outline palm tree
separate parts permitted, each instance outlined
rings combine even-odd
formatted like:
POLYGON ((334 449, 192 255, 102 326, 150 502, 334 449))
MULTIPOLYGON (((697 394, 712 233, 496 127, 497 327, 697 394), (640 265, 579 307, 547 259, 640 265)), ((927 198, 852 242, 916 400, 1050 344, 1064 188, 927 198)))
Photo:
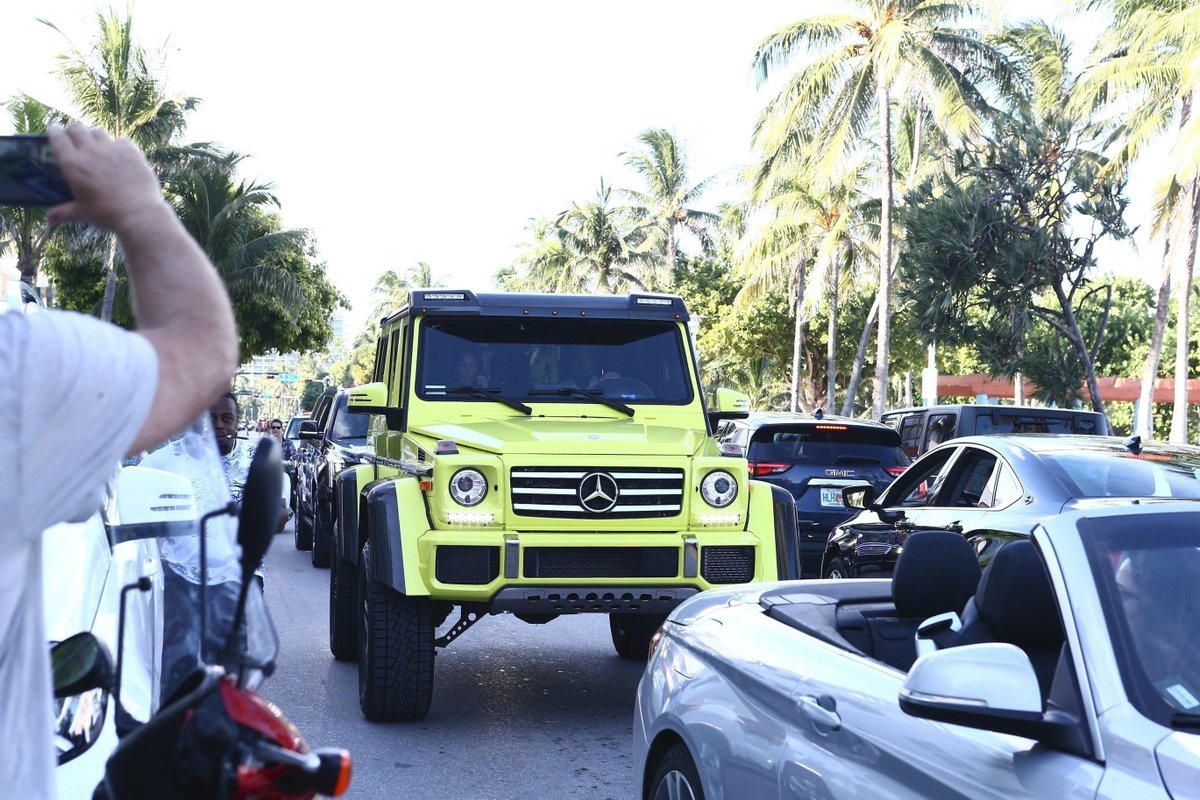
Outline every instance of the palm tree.
POLYGON ((523 245, 509 278, 497 283, 509 291, 522 291, 564 293, 582 293, 588 289, 589 273, 570 269, 571 258, 563 242, 563 237, 555 221, 542 217, 530 219, 527 228, 532 237, 532 241, 523 245))
POLYGON ((269 210, 280 205, 270 185, 236 179, 237 168, 245 156, 235 153, 225 153, 216 161, 206 161, 174 174, 165 184, 169 199, 182 223, 212 261, 231 293, 245 289, 272 293, 299 312, 303 298, 292 275, 270 264, 279 253, 304 245, 305 233, 300 230, 278 230, 274 220, 268 219, 269 210))
POLYGON ((638 136, 638 142, 645 148, 622 153, 627 163, 645 182, 646 191, 626 190, 622 192, 634 202, 633 212, 636 219, 649 222, 655 243, 662 247, 667 273, 673 276, 676 265, 679 235, 682 229, 695 236, 706 251, 711 245, 709 229, 718 220, 714 213, 696 210, 693 205, 712 183, 712 176, 690 187, 687 160, 682 148, 672 133, 664 129, 648 129, 638 136))
MULTIPOLYGON (((88 51, 81 50, 67 39, 67 52, 59 55, 59 72, 81 119, 118 137, 129 138, 154 161, 166 157, 185 126, 187 113, 196 107, 198 98, 168 96, 156 72, 162 64, 151 65, 145 50, 133 40, 131 16, 120 17, 115 11, 97 12, 98 36, 88 51)), ((101 317, 110 320, 116 285, 116 239, 109 234, 105 259, 106 283, 101 317)), ((53 114, 63 120, 71 119, 74 115, 59 110, 53 114)), ((62 34, 51 22, 41 21, 62 34)))
POLYGON ((886 408, 893 255, 893 208, 894 204, 892 98, 907 95, 926 107, 941 129, 956 135, 974 129, 986 105, 974 81, 995 80, 1003 90, 1010 84, 1011 72, 1002 54, 972 30, 951 25, 977 15, 975 5, 965 0, 856 0, 856 12, 808 17, 773 32, 760 44, 752 63, 761 84, 800 55, 813 52, 813 58, 792 77, 760 117, 758 134, 777 144, 781 158, 799 151, 810 140, 814 146, 805 158, 815 179, 827 181, 838 174, 866 136, 873 118, 877 124, 881 185, 877 351, 874 391, 874 413, 877 418, 886 408))
POLYGON ((415 265, 407 268, 402 274, 396 270, 387 270, 378 277, 372 291, 372 295, 379 297, 372 311, 372 319, 380 320, 394 312, 408 303, 412 289, 441 287, 445 285, 444 278, 434 276, 432 267, 426 261, 418 261, 415 265))
POLYGON ((1196 152, 1200 147, 1200 117, 1192 114, 1192 102, 1200 86, 1200 75, 1195 66, 1200 60, 1200 8, 1188 0, 1094 0, 1088 5, 1110 7, 1114 18, 1107 35, 1098 42, 1073 103, 1079 108, 1113 108, 1120 122, 1114 137, 1116 147, 1111 164, 1112 169, 1124 169, 1170 132, 1169 174, 1160 177, 1152 232, 1163 237, 1163 263, 1149 353, 1143 374, 1135 430, 1146 438, 1152 434, 1153 390, 1161 359, 1173 275, 1179 286, 1174 405, 1170 439, 1182 442, 1186 436, 1190 288, 1194 269, 1197 229, 1200 224, 1200 190, 1197 186, 1198 165, 1196 152))
POLYGON ((669 284, 670 278, 661 262, 648 256, 652 243, 645 237, 647 225, 638 223, 626 209, 616 208, 612 205, 612 189, 601 182, 596 199, 584 204, 573 204, 571 208, 561 213, 555 221, 555 229, 564 253, 563 268, 567 274, 562 279, 566 284, 584 287, 588 291, 611 293, 658 288, 669 284))

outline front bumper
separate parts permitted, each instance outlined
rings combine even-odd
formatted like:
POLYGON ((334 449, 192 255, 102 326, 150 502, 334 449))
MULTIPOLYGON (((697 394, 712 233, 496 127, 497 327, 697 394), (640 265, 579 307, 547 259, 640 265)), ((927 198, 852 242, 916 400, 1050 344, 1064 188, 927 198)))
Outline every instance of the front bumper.
POLYGON ((667 614, 678 605, 700 591, 693 587, 650 588, 646 587, 511 587, 500 590, 492 599, 491 608, 492 612, 505 612, 535 614, 589 613, 621 612, 628 613, 667 614))

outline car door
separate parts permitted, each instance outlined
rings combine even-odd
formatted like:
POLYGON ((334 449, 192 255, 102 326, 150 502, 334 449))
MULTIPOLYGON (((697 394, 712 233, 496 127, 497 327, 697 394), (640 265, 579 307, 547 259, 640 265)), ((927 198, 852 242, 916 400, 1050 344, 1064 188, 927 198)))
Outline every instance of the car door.
POLYGON ((927 484, 923 494, 920 486, 913 487, 906 494, 902 485, 894 493, 889 489, 885 496, 886 508, 891 509, 894 497, 895 509, 903 512, 909 524, 917 529, 940 528, 963 531, 973 530, 985 511, 979 504, 992 479, 999 459, 993 451, 969 445, 956 448, 932 484, 927 484))
POLYGON ((807 658, 791 704, 785 756, 780 769, 780 797, 789 800, 805 798, 859 799, 869 797, 906 798, 1092 798, 1099 780, 1100 766, 1037 744, 1034 740, 911 717, 901 710, 896 699, 906 674, 893 668, 834 647, 821 645, 821 657, 807 658))

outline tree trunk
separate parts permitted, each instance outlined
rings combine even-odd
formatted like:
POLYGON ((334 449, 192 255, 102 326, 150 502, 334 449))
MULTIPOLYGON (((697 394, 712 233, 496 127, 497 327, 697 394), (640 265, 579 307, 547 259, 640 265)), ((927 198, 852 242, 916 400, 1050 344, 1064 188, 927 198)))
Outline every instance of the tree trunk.
POLYGON ((105 262, 106 279, 101 314, 101 319, 106 322, 111 321, 116 285, 116 254, 117 242, 114 234, 108 233, 108 245, 106 249, 105 262))
POLYGON ((879 306, 879 299, 877 295, 870 309, 861 334, 846 392, 841 414, 847 416, 853 415, 853 407, 861 379, 862 369, 864 365, 866 352, 869 342, 870 334, 874 326, 879 306))
POLYGON ((801 302, 804 294, 806 278, 806 263, 801 262, 794 275, 793 300, 792 304, 795 318, 792 370, 791 401, 791 411, 795 414, 799 409, 801 355, 803 347, 805 323, 800 314, 801 302))
POLYGON ((1134 432, 1147 440, 1153 438, 1153 425, 1154 389, 1157 378, 1169 313, 1169 304, 1173 272, 1170 261, 1171 239, 1174 227, 1174 213, 1167 223, 1163 253, 1161 277, 1157 297, 1156 311, 1149 348, 1149 352, 1140 388, 1137 417, 1134 421, 1134 432))
POLYGON ((1200 225, 1200 179, 1193 179, 1189 187, 1190 217, 1184 257, 1182 261, 1177 310, 1176 347, 1174 401, 1169 441, 1173 443, 1183 443, 1187 441, 1187 420, 1189 407, 1187 385, 1189 374, 1190 328, 1190 302, 1198 229, 1200 225))
POLYGON ((836 265, 831 264, 832 278, 829 303, 829 317, 827 337, 827 372, 825 408, 828 414, 834 413, 836 387, 837 318, 839 299, 839 283, 836 265))
POLYGON ((873 392, 873 418, 878 419, 886 409, 887 399, 890 338, 890 317, 891 307, 890 292, 892 252, 892 209, 893 203, 892 140, 890 118, 890 92, 884 85, 880 89, 879 104, 882 152, 881 157, 881 172, 883 179, 880 225, 880 276, 878 292, 878 326, 876 364, 873 392))
POLYGON ((1105 407, 1099 389, 1092 358, 1079 326, 1070 300, 1061 284, 1054 284, 1054 291, 1058 300, 1063 316, 1062 325, 1059 329, 1073 346, 1084 368, 1085 378, 1093 410, 1105 414, 1105 407))

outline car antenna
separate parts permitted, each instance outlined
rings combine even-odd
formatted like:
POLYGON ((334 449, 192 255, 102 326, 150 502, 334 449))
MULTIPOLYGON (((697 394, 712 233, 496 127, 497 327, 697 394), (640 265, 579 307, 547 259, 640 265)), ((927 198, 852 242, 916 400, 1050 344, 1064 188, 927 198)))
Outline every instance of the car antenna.
POLYGON ((1136 434, 1128 437, 1122 442, 1129 452, 1134 455, 1140 455, 1142 451, 1141 436, 1136 434))
POLYGON ((820 408, 816 408, 813 413, 813 417, 818 420, 824 419, 824 411, 820 408))

